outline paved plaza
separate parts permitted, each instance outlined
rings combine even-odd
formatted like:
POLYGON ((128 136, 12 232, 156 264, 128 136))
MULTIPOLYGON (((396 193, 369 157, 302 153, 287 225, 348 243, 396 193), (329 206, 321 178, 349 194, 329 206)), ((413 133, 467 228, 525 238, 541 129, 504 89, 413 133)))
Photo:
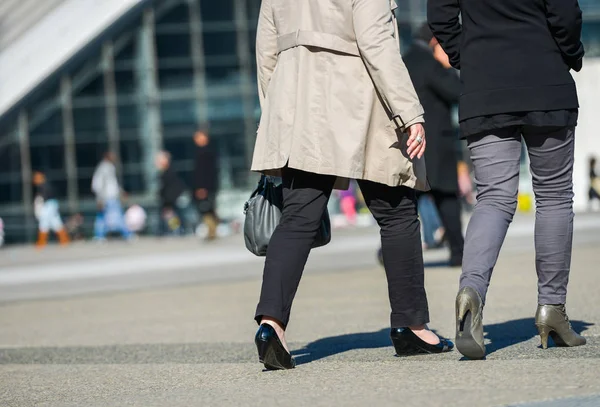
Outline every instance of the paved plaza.
MULTIPOLYGON (((207 246, 192 239, 156 240, 147 238, 129 245, 111 243, 104 245, 82 244, 63 249, 52 247, 42 253, 30 248, 10 248, 0 251, 0 406, 388 406, 600 406, 600 219, 598 215, 577 216, 568 310, 574 327, 588 338, 588 346, 541 350, 533 321, 536 305, 536 282, 532 236, 532 218, 519 218, 514 224, 495 272, 484 315, 488 356, 486 361, 465 361, 457 352, 397 359, 388 337, 389 308, 384 272, 376 261, 377 231, 372 228, 334 232, 334 243, 314 252, 297 296, 287 337, 299 366, 293 371, 263 372, 252 341, 256 326, 252 318, 259 293, 262 261, 246 253, 239 235, 207 246)), ((454 302, 460 270, 444 267, 445 251, 427 252, 426 281, 433 327, 442 336, 454 337, 454 302)))

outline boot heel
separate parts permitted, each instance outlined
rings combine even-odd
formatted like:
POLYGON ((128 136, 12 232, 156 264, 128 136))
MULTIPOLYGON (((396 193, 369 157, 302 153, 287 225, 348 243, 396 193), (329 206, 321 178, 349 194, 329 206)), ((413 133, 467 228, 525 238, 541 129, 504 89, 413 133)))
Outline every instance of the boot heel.
POLYGON ((548 338, 550 334, 551 330, 549 326, 543 325, 537 325, 537 328, 541 339, 541 343, 542 349, 547 349, 548 347, 548 338))
POLYGON ((469 310, 469 303, 467 299, 463 295, 457 299, 456 310, 457 331, 462 331, 463 329, 464 319, 466 315, 469 310))
POLYGON ((456 347, 461 354, 470 359, 481 359, 485 358, 485 349, 482 319, 482 311, 483 307, 481 298, 475 290, 469 287, 465 287, 459 291, 456 300, 456 347))
POLYGON ((546 350, 548 335, 552 338, 555 346, 562 347, 568 347, 581 346, 586 344, 586 339, 582 336, 573 330, 566 312, 564 304, 556 305, 539 305, 536 314, 535 322, 542 340, 542 348, 546 350))

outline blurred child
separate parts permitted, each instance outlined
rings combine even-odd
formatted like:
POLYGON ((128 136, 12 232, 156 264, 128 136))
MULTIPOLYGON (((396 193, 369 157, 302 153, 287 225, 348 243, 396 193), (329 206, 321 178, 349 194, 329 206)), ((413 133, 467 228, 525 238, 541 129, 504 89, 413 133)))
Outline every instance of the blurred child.
POLYGON ((45 175, 41 172, 34 172, 33 179, 33 184, 36 189, 36 199, 39 203, 38 211, 37 215, 39 223, 38 227, 39 231, 38 236, 37 246, 41 248, 47 246, 49 231, 53 230, 57 235, 61 245, 67 245, 70 240, 59 213, 59 204, 53 189, 46 179, 45 175))

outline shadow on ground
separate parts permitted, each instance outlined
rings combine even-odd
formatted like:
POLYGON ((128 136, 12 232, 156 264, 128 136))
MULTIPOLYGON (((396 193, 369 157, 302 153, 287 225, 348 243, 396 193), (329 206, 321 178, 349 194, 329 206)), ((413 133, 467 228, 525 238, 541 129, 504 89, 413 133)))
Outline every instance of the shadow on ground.
MULTIPOLYGON (((325 338, 309 343, 305 347, 292 352, 298 365, 312 362, 353 350, 385 348, 392 346, 388 328, 374 332, 349 334, 325 338)), ((538 335, 534 318, 525 318, 484 326, 485 338, 491 341, 486 347, 488 355, 508 347, 530 340, 538 335)), ((571 321, 573 328, 576 332, 581 333, 594 324, 581 321, 571 321)))
MULTIPOLYGON (((96 365, 107 364, 156 364, 173 363, 177 364, 234 363, 245 363, 256 360, 256 350, 249 340, 247 343, 225 343, 221 342, 209 343, 122 344, 98 346, 42 347, 0 348, 0 365, 24 365, 28 364, 47 365, 61 364, 65 365, 80 364, 96 365)), ((390 357, 394 352, 389 335, 389 327, 373 332, 348 334, 323 338, 307 344, 292 352, 296 359, 297 364, 306 364, 350 351, 388 348, 390 357)), ((530 340, 537 335, 533 317, 485 326, 485 336, 491 342, 487 346, 488 355, 501 350, 530 340)), ((593 350, 600 348, 600 339, 590 337, 588 346, 581 349, 589 357, 590 351, 599 358, 600 354, 593 350)), ((573 328, 578 332, 583 332, 593 324, 581 321, 572 321, 573 328)), ((367 359, 375 361, 381 360, 382 355, 375 355, 365 352, 367 359)), ((581 353, 573 352, 563 353, 560 357, 581 357, 581 353)), ((446 355, 445 359, 456 359, 459 355, 455 352, 446 355)), ((531 357, 542 357, 541 353, 531 352, 531 357)))
POLYGON ((389 334, 389 329, 384 329, 374 332, 348 334, 319 339, 306 345, 303 349, 292 351, 292 355, 295 357, 297 365, 313 362, 322 359, 352 350, 367 349, 374 349, 388 347, 392 346, 389 334))
MULTIPOLYGON (((516 344, 528 341, 537 336, 538 332, 535 326, 535 318, 525 318, 521 319, 515 320, 489 325, 484 325, 484 337, 492 342, 486 345, 486 349, 487 355, 516 344)), ((595 324, 582 321, 571 321, 572 328, 578 333, 582 333, 595 324)))

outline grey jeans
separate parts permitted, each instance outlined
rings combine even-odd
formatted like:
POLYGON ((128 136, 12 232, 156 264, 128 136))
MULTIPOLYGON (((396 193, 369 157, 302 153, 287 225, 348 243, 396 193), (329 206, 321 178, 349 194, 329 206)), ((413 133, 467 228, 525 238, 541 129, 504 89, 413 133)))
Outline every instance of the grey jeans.
POLYGON ((496 130, 492 133, 470 137, 468 143, 474 168, 477 187, 477 202, 467 230, 462 273, 459 287, 472 287, 485 299, 494 267, 517 206, 521 149, 521 137, 525 140, 530 160, 533 187, 536 203, 535 239, 536 267, 538 278, 538 304, 565 304, 570 269, 573 234, 573 184, 572 177, 574 157, 574 128, 514 127, 496 130))

